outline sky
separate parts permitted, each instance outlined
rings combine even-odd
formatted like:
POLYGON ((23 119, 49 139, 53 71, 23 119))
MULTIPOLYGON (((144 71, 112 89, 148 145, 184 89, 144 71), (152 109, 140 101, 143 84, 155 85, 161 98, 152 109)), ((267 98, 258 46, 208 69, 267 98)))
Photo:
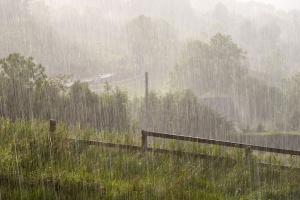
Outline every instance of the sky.
MULTIPOLYGON (((287 11, 291 9, 299 9, 300 11, 300 0, 236 0, 239 1, 246 2, 250 1, 254 1, 264 3, 273 5, 278 9, 287 11)), ((61 5, 68 3, 72 4, 72 0, 44 0, 47 2, 52 4, 61 5)), ((203 3, 203 0, 191 0, 196 2, 198 1, 202 1, 203 3)), ((122 0, 125 2, 131 0, 122 0)), ((204 0, 204 2, 206 1, 208 0, 204 0)), ((110 0, 106 0, 108 1, 110 0)), ((219 0, 221 1, 223 0, 219 0)))
MULTIPOLYGON (((293 9, 300 9, 300 0, 256 0, 254 1, 258 2, 274 5, 277 9, 281 9, 287 11, 293 9)), ((240 0, 238 1, 247 2, 251 0, 249 0, 240 0)))

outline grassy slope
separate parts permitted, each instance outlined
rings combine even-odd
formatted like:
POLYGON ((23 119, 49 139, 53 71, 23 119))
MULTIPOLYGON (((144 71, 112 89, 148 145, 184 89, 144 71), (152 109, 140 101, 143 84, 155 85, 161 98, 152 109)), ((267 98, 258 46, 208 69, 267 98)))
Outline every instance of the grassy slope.
POLYGON ((238 150, 230 150, 224 151, 220 148, 216 147, 196 145, 173 142, 162 144, 155 142, 153 146, 166 145, 173 149, 180 149, 224 156, 226 160, 211 160, 186 157, 179 157, 166 154, 154 154, 150 153, 142 154, 140 152, 98 147, 69 144, 62 139, 66 136, 88 138, 130 144, 139 144, 140 137, 129 134, 109 133, 98 133, 90 128, 83 129, 78 126, 70 130, 61 123, 58 127, 55 137, 49 137, 47 122, 28 122, 22 121, 14 122, 0 119, 0 199, 214 199, 300 199, 300 174, 295 170, 282 170, 270 167, 259 167, 256 163, 258 158, 253 158, 248 162, 244 159, 243 152, 238 150))

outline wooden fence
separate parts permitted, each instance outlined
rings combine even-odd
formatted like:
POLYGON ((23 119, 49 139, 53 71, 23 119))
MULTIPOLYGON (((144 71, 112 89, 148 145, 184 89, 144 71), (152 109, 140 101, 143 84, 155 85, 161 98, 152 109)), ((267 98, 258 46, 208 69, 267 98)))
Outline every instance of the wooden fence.
POLYGON ((147 137, 149 136, 162 138, 179 140, 195 142, 199 143, 216 145, 228 147, 232 147, 245 149, 245 152, 246 156, 250 156, 252 150, 262 151, 266 152, 277 153, 300 156, 300 151, 291 150, 275 148, 260 146, 233 142, 223 141, 208 139, 178 135, 162 133, 152 132, 142 130, 142 148, 145 149, 147 148, 147 137))
MULTIPOLYGON (((213 159, 223 160, 224 158, 208 155, 179 151, 174 151, 165 149, 155 148, 151 148, 147 146, 147 137, 156 137, 160 138, 180 140, 200 143, 205 144, 217 145, 221 146, 239 148, 244 149, 246 158, 250 157, 252 150, 262 151, 266 152, 283 154, 300 156, 300 151, 290 150, 286 149, 274 148, 261 146, 248 144, 238 143, 233 142, 216 140, 201 138, 170 134, 146 131, 142 130, 141 133, 141 145, 142 146, 111 143, 98 141, 84 140, 79 139, 67 138, 67 141, 71 142, 78 143, 85 145, 90 145, 107 147, 124 149, 131 150, 138 150, 143 152, 147 151, 157 153, 170 153, 168 154, 183 156, 183 155, 188 156, 213 159)), ((50 132, 53 133, 56 128, 56 124, 55 120, 50 120, 50 132)), ((291 167, 282 165, 283 166, 277 166, 283 169, 288 169, 291 167)), ((257 163, 267 167, 268 163, 257 163)))

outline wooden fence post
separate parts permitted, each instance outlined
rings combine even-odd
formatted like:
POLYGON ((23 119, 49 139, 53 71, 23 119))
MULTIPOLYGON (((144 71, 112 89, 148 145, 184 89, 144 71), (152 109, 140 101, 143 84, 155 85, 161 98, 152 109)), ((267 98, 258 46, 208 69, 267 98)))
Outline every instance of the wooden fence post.
POLYGON ((144 153, 147 149, 147 133, 142 130, 142 138, 141 136, 142 142, 142 150, 144 153))
POLYGON ((247 161, 250 161, 251 155, 251 153, 252 151, 250 146, 249 146, 245 148, 245 157, 247 161))
POLYGON ((52 119, 50 119, 50 121, 49 125, 50 123, 49 130, 51 133, 55 132, 56 128, 56 120, 52 119))
POLYGON ((56 144, 56 138, 55 134, 56 126, 56 120, 52 119, 50 119, 49 124, 49 129, 50 135, 49 133, 50 138, 49 136, 50 142, 49 140, 50 144, 50 158, 52 162, 53 158, 53 157, 57 149, 56 144))

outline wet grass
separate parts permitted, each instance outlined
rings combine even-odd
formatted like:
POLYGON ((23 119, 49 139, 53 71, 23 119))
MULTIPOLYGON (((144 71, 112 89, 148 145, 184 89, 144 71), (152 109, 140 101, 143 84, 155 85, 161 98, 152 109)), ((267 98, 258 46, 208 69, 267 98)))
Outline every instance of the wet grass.
MULTIPOLYGON (((100 133, 92 129, 78 126, 71 128, 59 123, 55 136, 48 133, 48 122, 30 121, 18 121, 14 122, 4 119, 0 119, 0 199, 209 199, 300 199, 300 175, 298 169, 282 170, 276 167, 262 167, 257 164, 258 158, 253 156, 250 160, 245 160, 243 150, 227 149, 214 146, 180 142, 176 141, 162 142, 155 140, 149 145, 156 147, 161 147, 224 157, 226 159, 202 159, 186 156, 175 156, 167 154, 142 153, 138 151, 133 151, 92 146, 78 145, 66 142, 65 137, 73 137, 119 143, 140 145, 140 136, 116 132, 110 133, 106 131, 100 133)), ((270 162, 277 164, 276 156, 270 155, 270 162)))

